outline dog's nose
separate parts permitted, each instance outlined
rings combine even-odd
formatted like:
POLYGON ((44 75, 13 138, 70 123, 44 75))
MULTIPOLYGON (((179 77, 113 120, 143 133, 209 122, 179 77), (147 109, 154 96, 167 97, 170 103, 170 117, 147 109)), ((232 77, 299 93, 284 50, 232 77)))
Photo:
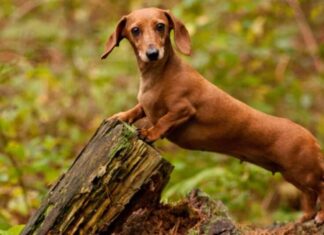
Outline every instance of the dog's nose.
POLYGON ((146 53, 147 58, 151 61, 157 60, 159 56, 159 50, 155 48, 148 48, 147 52, 146 53))

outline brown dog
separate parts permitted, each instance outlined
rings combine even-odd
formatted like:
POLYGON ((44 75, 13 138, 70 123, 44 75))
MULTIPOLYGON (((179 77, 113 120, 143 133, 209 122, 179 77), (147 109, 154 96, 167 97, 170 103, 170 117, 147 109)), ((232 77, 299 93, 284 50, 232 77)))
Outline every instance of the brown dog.
POLYGON ((140 137, 147 141, 152 142, 162 137, 166 137, 183 148, 217 152, 231 155, 242 160, 258 165, 272 172, 280 172, 286 180, 290 182, 302 191, 304 214, 300 221, 305 221, 315 218, 316 223, 324 223, 324 163, 319 144, 310 132, 297 124, 286 119, 268 115, 250 107, 229 95, 205 79, 194 69, 183 61, 175 54, 170 41, 170 32, 173 28, 176 47, 182 53, 188 56, 191 52, 190 38, 186 27, 168 11, 155 8, 148 8, 135 11, 121 18, 115 31, 107 41, 103 59, 116 47, 123 38, 127 38, 134 49, 137 59, 141 74, 140 89, 138 95, 138 104, 130 110, 116 114, 112 117, 130 123, 146 116, 152 124, 151 128, 138 130, 140 137), (321 209, 316 215, 316 203, 318 197, 320 201, 321 209))

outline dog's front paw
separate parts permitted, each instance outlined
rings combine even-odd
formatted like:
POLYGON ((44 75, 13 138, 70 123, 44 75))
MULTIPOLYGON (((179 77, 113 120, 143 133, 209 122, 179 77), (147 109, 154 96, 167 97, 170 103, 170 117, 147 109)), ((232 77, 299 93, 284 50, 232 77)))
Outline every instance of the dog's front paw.
POLYGON ((132 121, 127 115, 125 112, 120 112, 116 114, 115 114, 112 116, 105 119, 106 121, 110 121, 117 120, 129 123, 132 123, 132 121))
POLYGON ((148 129, 137 129, 137 134, 138 138, 139 138, 148 143, 151 144, 156 141, 156 140, 160 138, 160 136, 156 134, 152 128, 148 129))

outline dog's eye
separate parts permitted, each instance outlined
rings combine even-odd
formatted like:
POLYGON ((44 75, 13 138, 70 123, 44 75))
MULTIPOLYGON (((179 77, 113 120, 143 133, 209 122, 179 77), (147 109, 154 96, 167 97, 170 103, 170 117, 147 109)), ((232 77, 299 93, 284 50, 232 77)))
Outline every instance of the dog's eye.
POLYGON ((138 36, 140 34, 140 30, 139 27, 133 27, 131 30, 131 31, 134 36, 138 36))
POLYGON ((160 32, 163 32, 165 28, 165 25, 162 23, 158 23, 156 26, 156 30, 160 32))

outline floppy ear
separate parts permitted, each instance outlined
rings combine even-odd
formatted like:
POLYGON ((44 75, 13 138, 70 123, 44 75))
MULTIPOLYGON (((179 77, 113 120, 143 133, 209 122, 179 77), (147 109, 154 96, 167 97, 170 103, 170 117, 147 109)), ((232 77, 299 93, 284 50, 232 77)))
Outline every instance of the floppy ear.
POLYGON ((190 55, 191 53, 191 41, 190 36, 186 28, 182 22, 175 17, 167 10, 165 11, 164 11, 169 21, 172 30, 173 28, 174 32, 174 38, 177 49, 182 53, 186 55, 190 55))
POLYGON ((101 57, 101 59, 105 59, 110 53, 114 48, 114 47, 119 46, 119 42, 124 38, 123 34, 123 30, 126 24, 126 18, 127 17, 123 16, 118 23, 118 24, 115 31, 112 34, 107 41, 105 45, 105 50, 101 57))

